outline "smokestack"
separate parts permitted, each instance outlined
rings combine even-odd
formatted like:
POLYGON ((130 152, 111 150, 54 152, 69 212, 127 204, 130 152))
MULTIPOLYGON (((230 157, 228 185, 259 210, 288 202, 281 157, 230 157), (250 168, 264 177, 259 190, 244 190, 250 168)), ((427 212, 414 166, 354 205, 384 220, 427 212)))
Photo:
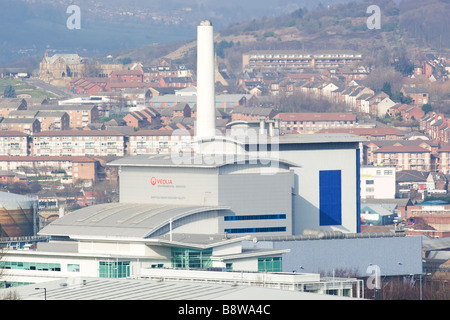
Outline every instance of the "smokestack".
POLYGON ((211 138, 215 136, 215 81, 213 28, 211 21, 207 20, 203 20, 197 28, 197 112, 196 137, 200 139, 205 138, 211 138))

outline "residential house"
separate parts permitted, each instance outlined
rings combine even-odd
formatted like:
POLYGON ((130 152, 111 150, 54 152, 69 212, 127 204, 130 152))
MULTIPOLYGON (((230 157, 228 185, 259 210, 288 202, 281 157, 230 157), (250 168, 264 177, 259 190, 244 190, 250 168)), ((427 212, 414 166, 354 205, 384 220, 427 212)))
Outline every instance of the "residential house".
POLYGON ((140 69, 136 69, 138 70, 118 70, 111 72, 110 77, 112 81, 120 82, 124 82, 131 83, 136 82, 140 83, 144 82, 144 72, 140 69))
POLYGON ((400 91, 402 92, 404 96, 408 96, 412 98, 412 103, 417 106, 421 107, 422 105, 427 104, 430 102, 429 97, 429 93, 427 89, 423 87, 419 87, 414 85, 410 86, 406 86, 402 87, 400 91))
POLYGON ((170 87, 181 88, 192 87, 197 85, 196 82, 193 77, 162 77, 159 82, 159 86, 164 87, 170 87))
POLYGON ((54 130, 58 131, 65 130, 70 130, 70 117, 68 113, 64 111, 39 111, 36 117, 40 122, 41 126, 41 131, 45 131, 54 130))
POLYGON ((127 104, 136 106, 137 105, 145 105, 145 102, 151 98, 151 91, 147 88, 127 88, 122 91, 122 97, 126 99, 127 99, 127 104))
MULTIPOLYGON (((428 172, 419 171, 415 170, 404 170, 396 172, 396 198, 409 198, 414 200, 418 200, 423 199, 423 194, 426 187, 428 172)), ((405 212, 405 216, 402 217, 403 219, 409 216, 409 206, 408 208, 408 212, 405 212)))
POLYGON ((84 127, 90 124, 97 122, 99 115, 99 108, 95 105, 40 105, 28 107, 30 110, 58 112, 64 111, 69 115, 70 119, 70 128, 75 128, 84 127))
POLYGON ((19 98, 1 98, 0 101, 0 115, 5 118, 8 117, 8 116, 11 111, 22 110, 27 110, 27 102, 25 99, 19 98))
POLYGON ((0 170, 0 186, 6 186, 11 185, 15 183, 21 183, 25 185, 28 185, 28 178, 25 176, 19 173, 15 172, 11 170, 0 170))
POLYGON ((273 118, 276 114, 276 110, 272 108, 258 107, 252 107, 238 106, 240 107, 235 107, 231 112, 231 119, 232 121, 243 120, 260 120, 262 116, 266 120, 273 118))
POLYGON ((0 121, 1 129, 2 130, 15 131, 19 131, 29 135, 35 134, 41 131, 41 124, 39 120, 35 118, 6 118, 0 121))
POLYGON ((73 80, 69 82, 68 90, 76 94, 82 94, 91 95, 98 94, 102 92, 108 91, 107 86, 109 79, 107 78, 78 78, 73 80))
POLYGON ((123 117, 123 119, 126 123, 127 126, 130 126, 136 128, 141 128, 145 127, 149 125, 149 122, 147 121, 147 117, 142 114, 142 113, 138 111, 136 111, 129 113, 123 117))
POLYGON ((370 100, 373 95, 371 94, 360 94, 356 99, 356 111, 367 114, 370 114, 370 100))

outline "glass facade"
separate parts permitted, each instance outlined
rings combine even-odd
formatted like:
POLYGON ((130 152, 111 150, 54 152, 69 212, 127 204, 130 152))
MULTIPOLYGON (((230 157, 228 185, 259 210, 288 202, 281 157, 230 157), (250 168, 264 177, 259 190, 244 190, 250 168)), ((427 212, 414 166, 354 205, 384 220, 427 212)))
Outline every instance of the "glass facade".
POLYGON ((80 265, 78 264, 68 264, 67 267, 67 271, 70 272, 80 272, 80 265))
POLYGON ((262 258, 258 258, 258 271, 261 272, 281 272, 282 270, 282 258, 280 257, 266 257, 262 258))
POLYGON ((199 250, 186 248, 171 248, 171 258, 172 268, 204 269, 208 268, 212 266, 211 257, 212 253, 212 249, 199 250))
POLYGON ((61 265, 57 263, 50 263, 28 262, 18 262, 6 261, 1 264, 1 268, 8 269, 30 270, 45 271, 61 271, 61 265))
POLYGON ((99 277, 102 278, 120 278, 129 277, 130 275, 130 261, 100 261, 99 264, 99 277))

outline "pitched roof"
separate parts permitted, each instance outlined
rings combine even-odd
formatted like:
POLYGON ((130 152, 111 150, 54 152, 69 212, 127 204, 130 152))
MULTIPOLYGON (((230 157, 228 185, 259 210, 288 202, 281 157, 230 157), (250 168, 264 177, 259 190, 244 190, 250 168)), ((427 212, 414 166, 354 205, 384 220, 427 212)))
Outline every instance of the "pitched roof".
POLYGON ((0 137, 15 137, 19 136, 22 137, 26 137, 29 135, 23 132, 10 130, 0 130, 0 137))
POLYGON ((423 172, 418 171, 414 170, 404 170, 396 173, 396 182, 426 182, 427 178, 427 174, 423 172))
POLYGON ((94 162, 98 161, 94 159, 86 156, 0 156, 0 161, 15 162, 23 162, 46 161, 59 161, 64 162, 62 161, 79 162, 94 162))
POLYGON ((431 151, 421 147, 417 146, 386 146, 378 149, 373 152, 376 153, 431 153, 431 151))
POLYGON ((34 137, 47 136, 124 136, 124 134, 117 131, 109 130, 64 130, 62 131, 44 131, 34 134, 34 137))

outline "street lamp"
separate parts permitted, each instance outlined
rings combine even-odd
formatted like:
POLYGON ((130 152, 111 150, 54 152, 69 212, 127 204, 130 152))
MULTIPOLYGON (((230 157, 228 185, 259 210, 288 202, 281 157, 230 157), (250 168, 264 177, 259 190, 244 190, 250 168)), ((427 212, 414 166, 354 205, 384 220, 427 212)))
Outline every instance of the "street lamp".
POLYGON ((35 288, 35 290, 44 290, 44 300, 48 300, 45 298, 47 297, 46 292, 46 288, 35 288))

